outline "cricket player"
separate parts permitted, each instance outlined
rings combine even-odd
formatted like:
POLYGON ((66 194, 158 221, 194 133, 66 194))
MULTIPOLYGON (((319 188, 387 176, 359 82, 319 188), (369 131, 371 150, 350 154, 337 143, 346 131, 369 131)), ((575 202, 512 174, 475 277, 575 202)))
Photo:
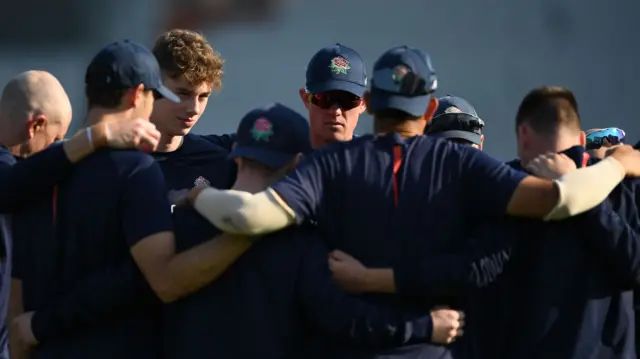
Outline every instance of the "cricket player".
POLYGON ((235 164, 228 159, 229 152, 234 141, 235 135, 199 135, 190 133, 207 108, 210 97, 223 88, 224 60, 201 34, 185 29, 173 29, 161 35, 157 40, 152 51, 159 64, 165 86, 176 94, 182 100, 177 103, 164 99, 159 99, 155 102, 151 120, 161 133, 160 143, 157 151, 153 153, 163 172, 172 205, 191 188, 196 187, 211 186, 225 189, 230 187, 234 180, 236 171, 235 164))
POLYGON ((350 141, 354 136, 354 132, 359 118, 366 110, 363 97, 367 84, 367 78, 366 67, 360 55, 354 50, 341 44, 336 44, 321 49, 312 57, 307 66, 305 87, 299 90, 300 97, 307 111, 311 128, 311 142, 314 149, 319 148, 331 143, 343 141, 350 141))

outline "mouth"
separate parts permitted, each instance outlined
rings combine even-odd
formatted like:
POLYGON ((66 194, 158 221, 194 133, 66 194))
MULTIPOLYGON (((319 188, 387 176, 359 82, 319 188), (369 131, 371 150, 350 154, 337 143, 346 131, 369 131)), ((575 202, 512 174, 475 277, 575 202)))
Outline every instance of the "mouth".
POLYGON ((191 118, 177 118, 179 121, 186 125, 192 125, 196 122, 195 119, 191 118))
POLYGON ((337 121, 327 121, 329 122, 325 122, 325 126, 330 127, 343 127, 345 126, 344 123, 337 121))

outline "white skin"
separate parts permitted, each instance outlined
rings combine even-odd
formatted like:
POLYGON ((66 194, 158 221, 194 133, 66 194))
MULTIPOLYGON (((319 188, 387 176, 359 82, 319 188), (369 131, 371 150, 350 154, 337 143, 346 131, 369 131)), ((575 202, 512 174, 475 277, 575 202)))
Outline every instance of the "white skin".
POLYGON ((345 111, 336 106, 327 109, 323 109, 310 102, 309 93, 303 88, 299 90, 299 95, 304 105, 308 112, 310 124, 311 138, 311 143, 313 148, 318 148, 333 142, 348 141, 352 139, 354 131, 358 123, 359 116, 367 110, 364 101, 358 106, 350 110, 345 111))
POLYGON ((584 132, 579 130, 565 127, 558 130, 557 134, 554 136, 542 133, 538 133, 529 125, 526 123, 521 125, 517 129, 517 138, 518 154, 522 164, 526 164, 533 159, 541 155, 548 153, 556 153, 575 146, 585 146, 586 142, 586 136, 584 132))
POLYGON ((46 148, 56 141, 63 139, 67 132, 72 118, 72 107, 66 92, 58 80, 48 72, 40 71, 28 71, 18 75, 8 82, 3 91, 0 100, 0 143, 10 149, 15 156, 26 157, 46 148))
POLYGON ((173 92, 181 99, 181 103, 174 103, 165 99, 159 99, 155 103, 151 118, 151 122, 155 124, 161 136, 157 151, 160 152, 171 152, 177 150, 180 146, 185 135, 189 133, 206 109, 212 90, 211 84, 203 83, 196 85, 192 85, 182 76, 174 79, 167 77, 164 78, 164 85, 173 92))

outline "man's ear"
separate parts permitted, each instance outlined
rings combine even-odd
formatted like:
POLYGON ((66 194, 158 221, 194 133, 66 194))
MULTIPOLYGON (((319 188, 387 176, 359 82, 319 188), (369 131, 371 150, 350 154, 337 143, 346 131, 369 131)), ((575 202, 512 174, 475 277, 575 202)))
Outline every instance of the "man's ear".
POLYGON ((296 168, 301 161, 304 155, 302 154, 304 153, 299 153, 292 159, 291 164, 291 168, 292 170, 296 168))
POLYGON ((481 139, 480 143, 481 142, 479 146, 480 151, 481 150, 483 149, 484 139, 485 139, 484 135, 481 135, 481 139))
POLYGON ((363 98, 359 107, 359 115, 361 115, 367 111, 367 107, 363 98))
POLYGON ((125 95, 128 107, 137 107, 138 103, 144 101, 144 94, 145 88, 143 84, 139 84, 135 89, 132 89, 125 95))
POLYGON ((423 119, 428 123, 433 117, 433 116, 437 110, 438 106, 438 100, 436 97, 432 97, 429 101, 429 104, 423 116, 423 119))
POLYGON ((302 101, 304 106, 308 109, 309 107, 309 98, 310 94, 303 88, 300 88, 299 90, 299 94, 300 98, 302 101))
POLYGON ((582 147, 586 147, 586 133, 584 131, 580 131, 580 144, 582 147))
POLYGON ((44 129, 47 123, 47 119, 45 114, 41 113, 38 113, 31 115, 27 121, 27 135, 29 140, 35 136, 36 132, 40 131, 44 129))

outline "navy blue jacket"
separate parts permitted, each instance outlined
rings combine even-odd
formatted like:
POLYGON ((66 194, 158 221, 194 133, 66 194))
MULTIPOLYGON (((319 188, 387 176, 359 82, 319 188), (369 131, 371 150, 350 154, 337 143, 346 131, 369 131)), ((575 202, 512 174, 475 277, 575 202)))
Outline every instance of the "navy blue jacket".
MULTIPOLYGON (((315 348, 313 352, 308 352, 310 330, 315 330, 328 339, 326 344, 383 348, 414 342, 426 342, 431 336, 431 319, 427 310, 419 317, 403 311, 377 307, 357 299, 343 292, 333 284, 327 263, 328 250, 315 230, 309 226, 292 228, 262 238, 215 282, 190 296, 166 306, 165 331, 166 354, 168 358, 235 358, 307 358, 312 356, 327 357, 321 351, 332 351, 331 347, 315 348)), ((191 207, 178 207, 174 212, 178 250, 182 251, 206 241, 220 233, 191 207)))
MULTIPOLYGON (((58 294, 57 300, 51 300, 50 296, 37 293, 28 293, 28 298, 40 298, 34 306, 39 308, 34 317, 33 326, 35 336, 42 344, 103 323, 136 306, 146 304, 150 297, 155 301, 155 297, 130 255, 119 261, 91 273, 82 281, 78 282, 74 288, 63 294, 58 294)), ((235 179, 236 165, 226 157, 235 137, 229 135, 217 136, 203 136, 187 134, 179 149, 174 152, 153 154, 164 176, 169 200, 177 199, 172 193, 183 192, 197 185, 208 185, 219 188, 229 188, 235 179)), ((17 219, 16 233, 19 237, 30 238, 37 236, 44 238, 51 237, 46 233, 41 233, 43 228, 31 226, 33 217, 52 218, 50 201, 45 201, 20 214, 17 219)), ((53 285, 55 278, 43 277, 39 286, 40 289, 53 285)), ((38 244, 43 248, 51 244, 46 242, 38 244)), ((17 247, 16 251, 30 251, 17 247)), ((20 277, 18 273, 13 277, 20 277)))

